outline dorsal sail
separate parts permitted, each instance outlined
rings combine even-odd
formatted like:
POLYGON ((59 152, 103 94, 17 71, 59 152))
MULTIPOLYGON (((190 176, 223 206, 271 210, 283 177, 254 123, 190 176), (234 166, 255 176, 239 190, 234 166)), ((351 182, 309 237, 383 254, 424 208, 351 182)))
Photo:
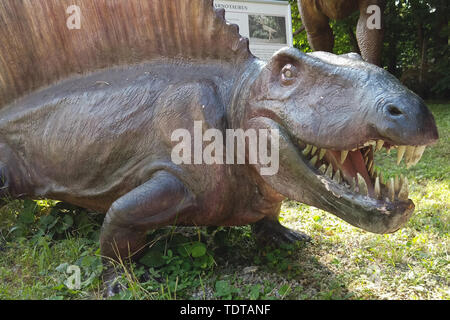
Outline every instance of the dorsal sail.
POLYGON ((238 27, 225 23, 223 11, 214 10, 212 0, 0 0, 0 108, 27 93, 65 78, 73 74, 82 74, 113 66, 139 63, 159 58, 175 58, 204 61, 215 60, 238 65, 253 57, 248 48, 248 40, 239 36, 238 27), (77 5, 81 12, 80 29, 68 29, 67 21, 76 11, 70 12, 69 6, 77 5))

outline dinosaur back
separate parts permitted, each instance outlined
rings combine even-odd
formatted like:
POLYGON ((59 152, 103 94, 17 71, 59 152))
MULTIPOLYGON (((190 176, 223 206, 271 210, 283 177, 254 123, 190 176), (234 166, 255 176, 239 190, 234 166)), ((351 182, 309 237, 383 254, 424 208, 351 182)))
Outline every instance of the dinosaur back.
POLYGON ((248 40, 239 35, 238 27, 225 23, 223 11, 214 10, 212 0, 11 0, 0 0, 0 108, 28 93, 51 84, 75 74, 84 74, 115 66, 140 63, 160 59, 176 59, 193 63, 207 63, 213 61, 222 64, 230 64, 237 67, 253 58, 248 48, 248 40), (77 5, 81 12, 80 29, 68 29, 67 22, 73 12, 67 9, 73 5, 77 5))

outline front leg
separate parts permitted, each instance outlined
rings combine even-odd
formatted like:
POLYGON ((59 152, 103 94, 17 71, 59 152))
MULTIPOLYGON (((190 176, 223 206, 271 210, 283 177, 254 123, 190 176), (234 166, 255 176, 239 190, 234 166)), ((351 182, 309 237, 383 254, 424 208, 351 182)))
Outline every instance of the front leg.
POLYGON ((281 225, 277 218, 270 218, 266 217, 252 225, 252 230, 256 238, 257 243, 261 245, 278 245, 282 243, 294 243, 300 241, 307 242, 311 240, 311 237, 305 234, 300 232, 294 231, 281 225))

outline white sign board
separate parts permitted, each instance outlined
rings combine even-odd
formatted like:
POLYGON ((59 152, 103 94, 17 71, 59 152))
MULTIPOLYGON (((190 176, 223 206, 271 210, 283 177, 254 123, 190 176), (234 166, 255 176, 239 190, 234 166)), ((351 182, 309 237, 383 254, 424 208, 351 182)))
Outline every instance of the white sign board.
POLYGON ((228 22, 239 26, 241 35, 250 39, 250 49, 253 54, 263 60, 269 60, 276 51, 283 47, 289 46, 293 46, 291 11, 290 4, 286 1, 254 0, 214 0, 215 7, 225 9, 225 17, 228 22))

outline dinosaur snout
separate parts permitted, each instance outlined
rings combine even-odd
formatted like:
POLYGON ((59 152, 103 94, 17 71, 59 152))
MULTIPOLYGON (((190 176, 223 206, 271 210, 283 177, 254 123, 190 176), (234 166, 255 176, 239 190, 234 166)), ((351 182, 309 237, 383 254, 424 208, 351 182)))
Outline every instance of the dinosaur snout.
POLYGON ((384 103, 379 110, 382 116, 377 118, 382 122, 377 129, 383 138, 397 145, 428 145, 438 141, 438 132, 433 115, 423 101, 415 95, 411 97, 407 95, 398 97, 384 103))

